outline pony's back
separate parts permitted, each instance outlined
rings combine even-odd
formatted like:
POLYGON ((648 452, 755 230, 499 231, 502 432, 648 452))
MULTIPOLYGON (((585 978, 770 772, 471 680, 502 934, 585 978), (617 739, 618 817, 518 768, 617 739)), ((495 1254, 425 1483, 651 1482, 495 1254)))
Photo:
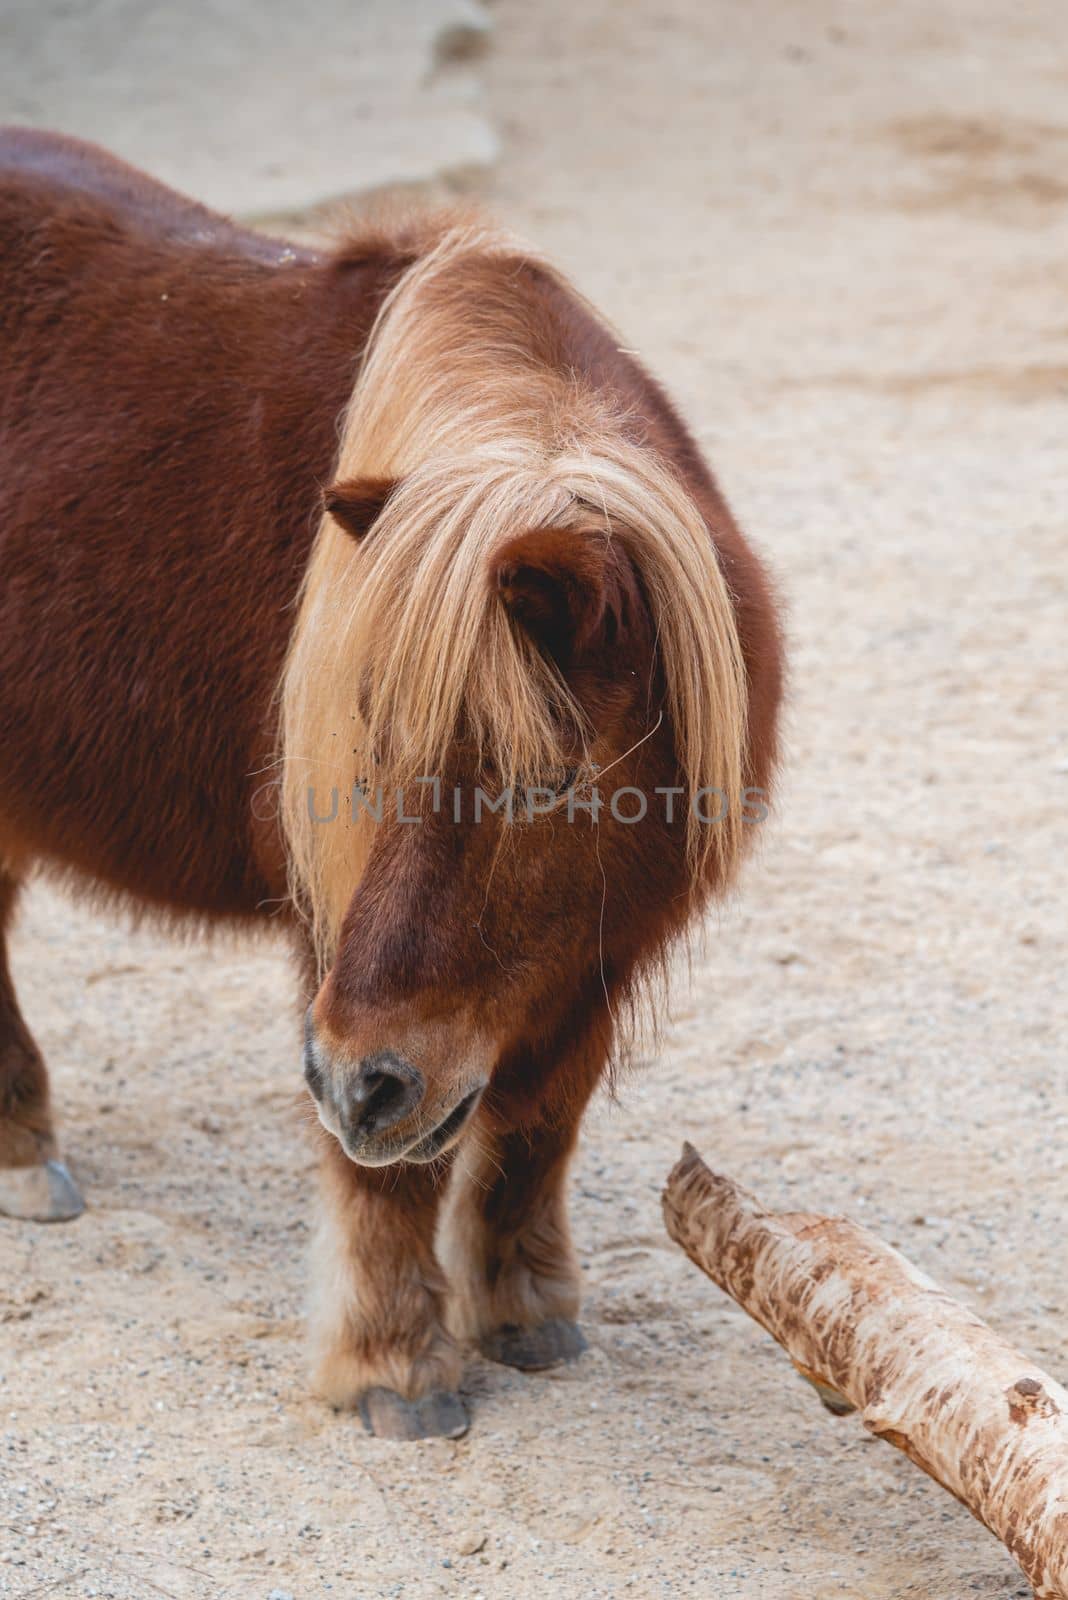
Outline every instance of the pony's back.
POLYGON ((257 824, 252 800, 273 747, 273 693, 292 622, 292 607, 318 521, 319 494, 337 453, 337 418, 350 396, 357 356, 398 265, 377 247, 342 264, 246 233, 89 146, 14 129, 0 139, 0 846, 11 866, 42 859, 72 870, 84 881, 176 914, 246 916, 284 894, 285 878, 273 822, 257 824))

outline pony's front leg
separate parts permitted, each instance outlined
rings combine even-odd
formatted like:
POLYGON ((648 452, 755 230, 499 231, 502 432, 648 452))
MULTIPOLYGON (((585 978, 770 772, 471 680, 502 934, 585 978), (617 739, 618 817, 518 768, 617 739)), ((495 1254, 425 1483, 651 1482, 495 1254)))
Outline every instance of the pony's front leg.
POLYGON ((350 1162, 335 1139, 323 1132, 321 1142, 322 1215, 315 1249, 312 1321, 316 1388, 335 1408, 358 1409, 367 1429, 379 1436, 410 1439, 438 1435, 457 1437, 467 1430, 468 1417, 457 1391, 462 1356, 444 1324, 445 1282, 432 1247, 444 1174, 441 1167, 403 1164, 378 1169, 350 1162))
POLYGON ((601 1071, 602 1060, 576 1062, 574 1076, 558 1073, 559 1090, 542 1105, 538 1119, 510 1130, 480 1118, 458 1149, 440 1244, 450 1284, 449 1321, 459 1341, 476 1344, 487 1358, 527 1370, 541 1370, 575 1358, 587 1347, 577 1321, 581 1297, 581 1275, 571 1238, 566 1201, 566 1180, 581 1115, 601 1071))

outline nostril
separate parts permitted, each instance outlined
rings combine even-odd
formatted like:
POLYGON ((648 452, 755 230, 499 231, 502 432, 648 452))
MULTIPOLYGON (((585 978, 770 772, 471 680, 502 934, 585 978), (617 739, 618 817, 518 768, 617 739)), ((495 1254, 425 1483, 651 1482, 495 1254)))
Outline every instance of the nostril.
POLYGON ((382 1052, 364 1063, 347 1090, 352 1120, 366 1132, 380 1131, 402 1120, 421 1100, 424 1090, 423 1078, 411 1064, 389 1052, 382 1052))
POLYGON ((361 1078, 354 1087, 352 1097, 354 1104, 360 1107, 361 1116, 368 1117, 388 1111, 390 1107, 404 1092, 404 1085, 396 1078, 380 1071, 374 1071, 361 1078))

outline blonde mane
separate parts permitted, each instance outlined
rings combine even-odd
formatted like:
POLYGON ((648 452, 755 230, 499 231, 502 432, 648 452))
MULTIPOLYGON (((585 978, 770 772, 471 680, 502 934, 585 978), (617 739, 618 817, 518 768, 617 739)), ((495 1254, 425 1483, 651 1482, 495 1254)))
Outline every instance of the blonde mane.
POLYGON ((370 537, 359 543, 324 515, 307 569, 280 690, 281 811, 295 902, 307 917, 324 967, 332 959, 340 923, 365 866, 371 823, 351 820, 347 798, 359 778, 390 785, 438 772, 462 718, 503 783, 530 782, 561 770, 560 720, 583 730, 583 718, 560 674, 511 618, 487 575, 492 553, 516 534, 548 526, 624 540, 652 608, 680 769, 692 790, 714 786, 731 797, 728 817, 715 827, 691 823, 690 846, 695 874, 714 856, 719 882, 726 882, 740 849, 737 800, 743 781, 747 689, 732 604, 707 526, 675 473, 637 438, 617 404, 554 360, 516 283, 532 257, 506 237, 476 225, 445 225, 396 284, 379 312, 343 424, 336 477, 398 480, 370 537), (316 824, 308 807, 311 787, 321 808, 335 787, 341 797, 336 822, 316 824))

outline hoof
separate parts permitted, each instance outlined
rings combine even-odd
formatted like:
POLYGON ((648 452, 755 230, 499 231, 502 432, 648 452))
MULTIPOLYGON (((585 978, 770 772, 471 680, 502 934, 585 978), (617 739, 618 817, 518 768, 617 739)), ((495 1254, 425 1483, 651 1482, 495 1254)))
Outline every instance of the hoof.
POLYGON ((587 1342, 578 1325, 565 1318, 551 1318, 533 1327, 523 1328, 508 1323, 480 1340, 481 1353, 488 1359, 527 1371, 544 1370, 577 1359, 587 1348, 587 1342))
POLYGON ((70 1220, 80 1216, 85 1209, 85 1203, 65 1163, 51 1158, 38 1166, 0 1169, 0 1214, 34 1222, 57 1222, 70 1220))
POLYGON ((375 1387, 365 1391, 357 1404, 366 1432, 378 1437, 399 1440, 414 1440, 433 1437, 460 1438, 467 1432, 470 1420, 458 1394, 446 1391, 434 1391, 417 1400, 407 1400, 395 1391, 384 1387, 375 1387))

